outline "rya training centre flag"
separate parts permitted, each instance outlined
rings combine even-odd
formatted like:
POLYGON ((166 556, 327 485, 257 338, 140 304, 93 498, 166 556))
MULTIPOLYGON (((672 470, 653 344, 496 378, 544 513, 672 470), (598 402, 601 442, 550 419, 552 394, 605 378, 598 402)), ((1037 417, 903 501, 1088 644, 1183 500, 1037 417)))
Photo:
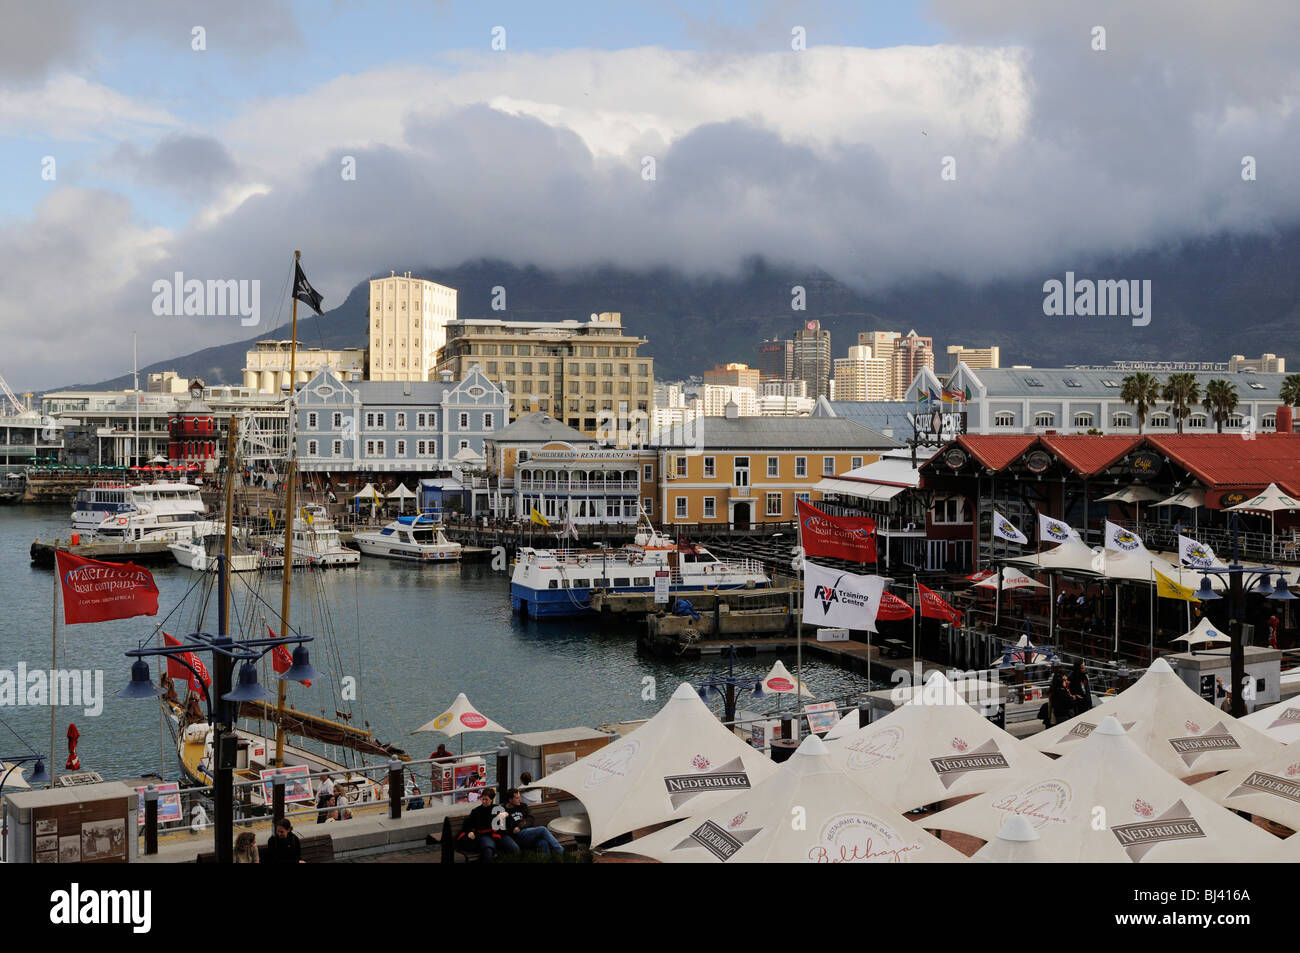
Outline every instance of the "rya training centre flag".
POLYGON ((805 591, 803 622, 814 626, 876 631, 876 619, 884 591, 885 579, 878 575, 864 576, 824 567, 804 560, 805 591))
POLYGON ((1132 531, 1106 520, 1105 527, 1105 548, 1120 552, 1133 552, 1145 548, 1142 538, 1132 531))
POLYGON ((1067 523, 1047 516, 1040 513, 1038 517, 1039 523, 1039 540, 1045 542, 1051 541, 1060 543, 1072 540, 1080 541, 1078 533, 1067 523))
POLYGON ((1027 539, 1021 531, 995 509, 993 509, 993 533, 996 537, 1015 543, 1027 543, 1027 539))
POLYGON ((806 556, 836 558, 862 563, 877 562, 874 520, 868 517, 833 517, 802 500, 797 500, 800 531, 800 543, 806 556))
POLYGON ((1178 538, 1179 546, 1179 559, 1182 564, 1193 568, 1202 569, 1212 568, 1220 566, 1218 559, 1210 546, 1200 543, 1194 539, 1180 534, 1178 538))
POLYGON ((65 624, 98 622, 157 614, 159 592, 150 572, 132 563, 121 564, 104 562, 56 550, 56 571, 60 578, 64 610, 65 624))

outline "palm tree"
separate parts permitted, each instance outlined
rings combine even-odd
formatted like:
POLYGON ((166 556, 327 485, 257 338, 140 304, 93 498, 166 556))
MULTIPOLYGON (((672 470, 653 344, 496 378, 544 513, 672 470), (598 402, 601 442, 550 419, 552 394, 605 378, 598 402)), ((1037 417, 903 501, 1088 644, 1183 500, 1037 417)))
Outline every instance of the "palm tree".
POLYGON ((1237 408, 1239 400, 1235 385, 1225 379, 1215 379, 1208 382, 1202 404, 1203 408, 1212 416, 1216 424, 1217 433, 1222 433, 1224 424, 1237 408))
POLYGON ((1141 434, 1150 409, 1160 398, 1160 390, 1158 381, 1154 376, 1146 372, 1138 372, 1123 378, 1120 399, 1135 408, 1138 420, 1139 433, 1141 434))
POLYGON ((1300 373, 1294 373, 1287 376, 1283 381, 1280 391, 1280 400, 1285 404, 1289 406, 1300 406, 1300 373))
POLYGON ((1170 404, 1170 412, 1177 422, 1177 433, 1183 433, 1183 421, 1190 415, 1191 407, 1198 402, 1200 396, 1199 385, 1194 374, 1185 372, 1171 374, 1165 384, 1160 398, 1170 404))

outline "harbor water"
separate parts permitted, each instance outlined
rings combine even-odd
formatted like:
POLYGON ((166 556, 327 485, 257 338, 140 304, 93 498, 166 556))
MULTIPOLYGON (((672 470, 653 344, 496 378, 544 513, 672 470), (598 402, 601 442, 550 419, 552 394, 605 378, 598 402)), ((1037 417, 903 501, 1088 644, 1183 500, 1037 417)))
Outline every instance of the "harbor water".
MULTIPOLYGON (((641 622, 612 625, 577 619, 530 621, 510 612, 508 573, 486 565, 422 566, 364 557, 359 568, 300 572, 294 576, 292 621, 297 630, 319 638, 309 645, 312 662, 325 676, 308 688, 290 684, 290 707, 329 718, 350 710, 352 723, 422 759, 445 737, 411 732, 444 710, 462 690, 485 715, 517 733, 645 718, 655 714, 682 681, 697 681, 725 668, 725 657, 678 662, 649 656, 636 648, 641 622), (356 701, 342 698, 355 688, 356 701)), ((57 668, 102 672, 102 712, 88 713, 85 704, 57 710, 57 764, 62 771, 68 722, 77 723, 82 770, 96 770, 107 780, 155 772, 172 781, 177 775, 175 751, 155 703, 113 698, 129 679, 131 663, 122 653, 142 642, 153 643, 157 626, 177 638, 196 630, 205 587, 199 574, 170 563, 151 568, 160 592, 158 616, 65 627, 59 615, 57 668)), ((0 670, 50 670, 54 573, 30 565, 29 548, 33 538, 68 538, 68 509, 63 507, 0 506, 0 670)), ((278 630, 280 575, 248 573, 235 576, 232 632, 265 636, 267 623, 278 630)), ((0 757, 49 749, 50 708, 6 704, 0 708, 0 757)), ((868 689, 865 678, 804 654, 804 680, 820 701, 868 689)), ((755 680, 766 674, 778 656, 764 652, 735 662, 737 676, 755 680)), ((741 693, 738 708, 775 713, 779 699, 741 693)), ((500 736, 478 732, 464 736, 466 751, 494 748, 500 736)), ((216 587, 207 600, 206 632, 216 632, 216 587)), ((261 681, 274 691, 273 674, 266 668, 261 681)), ((780 657, 793 673, 794 651, 780 657)), ((157 680, 159 660, 150 659, 151 672, 157 680)), ((708 702, 720 714, 721 701, 708 702)))

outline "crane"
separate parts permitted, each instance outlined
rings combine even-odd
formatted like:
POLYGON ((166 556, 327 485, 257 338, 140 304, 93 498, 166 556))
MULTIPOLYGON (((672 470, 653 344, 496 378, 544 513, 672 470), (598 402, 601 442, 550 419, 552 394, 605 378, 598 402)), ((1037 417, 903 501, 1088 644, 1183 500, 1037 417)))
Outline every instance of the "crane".
POLYGON ((29 410, 18 398, 0 374, 0 389, 12 407, 15 416, 22 416, 27 414, 29 410))

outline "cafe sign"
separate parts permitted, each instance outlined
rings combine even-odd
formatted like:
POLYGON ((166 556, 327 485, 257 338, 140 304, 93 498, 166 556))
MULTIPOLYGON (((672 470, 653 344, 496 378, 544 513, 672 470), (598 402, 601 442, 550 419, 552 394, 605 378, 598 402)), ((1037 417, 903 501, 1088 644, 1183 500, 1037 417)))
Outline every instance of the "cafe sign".
POLYGON ((1029 454, 1025 459, 1025 465, 1028 470, 1033 473, 1038 474, 1046 471, 1052 462, 1052 457, 1044 451, 1040 450, 1035 450, 1029 454))
POLYGON ((944 462, 950 469, 959 470, 965 466, 968 460, 968 455, 962 448, 951 448, 944 455, 944 462))
POLYGON ((1130 459, 1129 468, 1130 473, 1133 477, 1141 479, 1148 479, 1155 476, 1159 471, 1163 462, 1162 455, 1149 451, 1141 451, 1132 455, 1130 459))

